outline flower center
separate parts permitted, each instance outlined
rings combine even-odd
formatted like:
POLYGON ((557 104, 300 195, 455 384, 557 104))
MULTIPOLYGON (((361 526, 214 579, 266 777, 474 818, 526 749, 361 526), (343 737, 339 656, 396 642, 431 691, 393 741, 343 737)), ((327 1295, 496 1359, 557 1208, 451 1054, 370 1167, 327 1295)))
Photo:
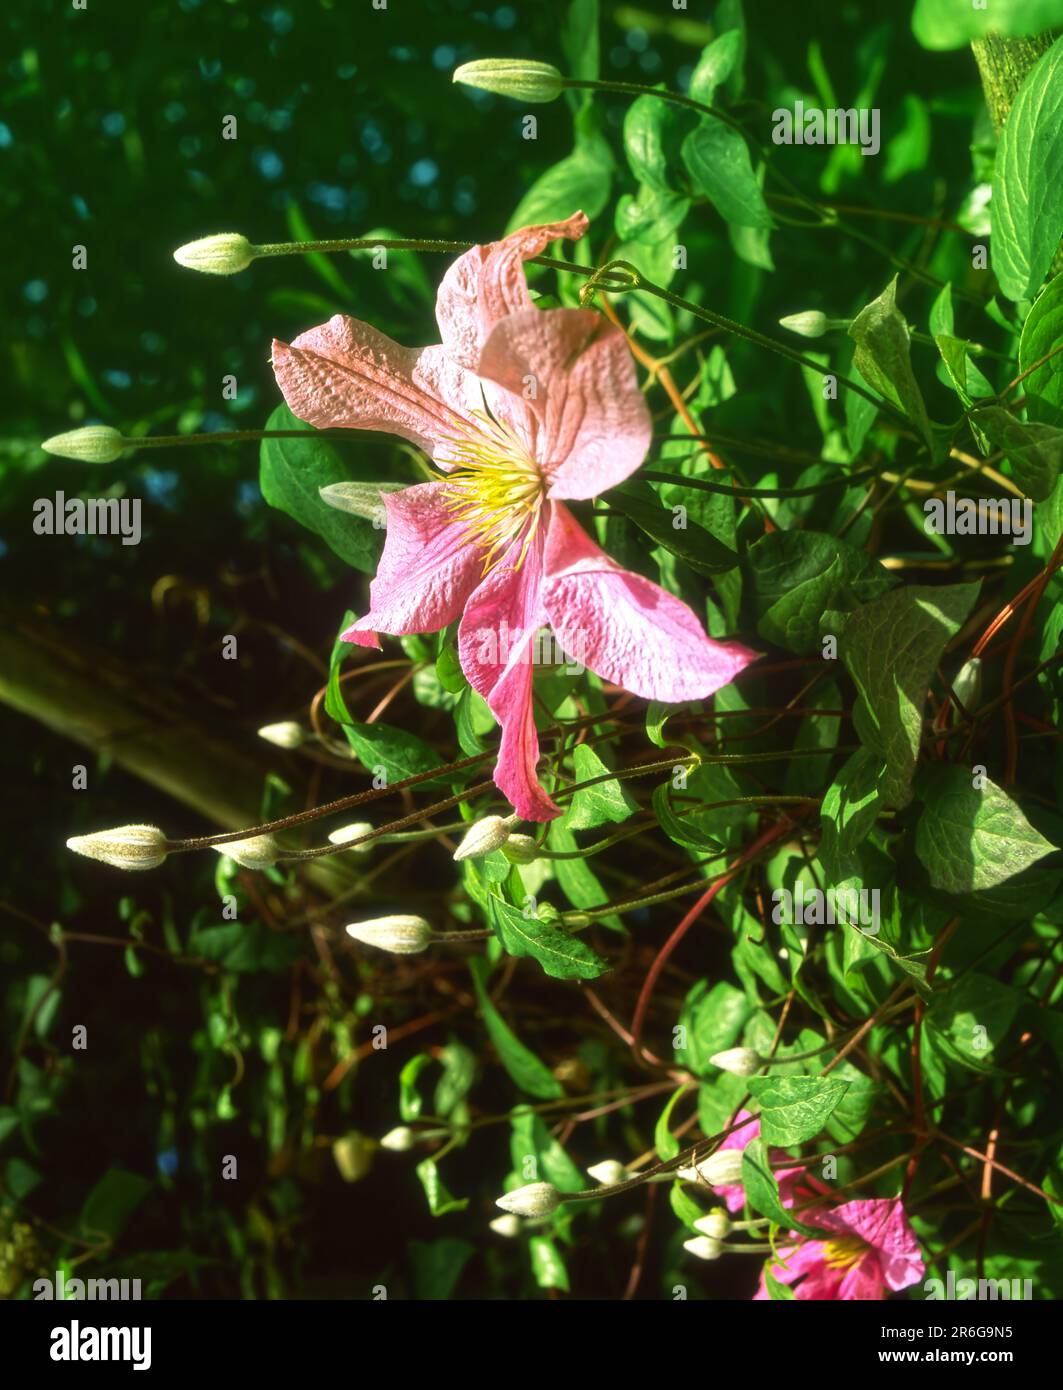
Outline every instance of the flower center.
POLYGON ((515 431, 485 411, 474 410, 475 426, 463 422, 463 433, 448 438, 456 467, 446 477, 447 510, 465 527, 465 539, 485 549, 484 574, 494 568, 521 533, 526 532, 515 568, 519 569, 536 529, 546 488, 539 466, 515 431))
POLYGON ((853 1234, 825 1243, 823 1252, 826 1264, 832 1269, 846 1269, 857 1263, 868 1247, 865 1241, 853 1234))

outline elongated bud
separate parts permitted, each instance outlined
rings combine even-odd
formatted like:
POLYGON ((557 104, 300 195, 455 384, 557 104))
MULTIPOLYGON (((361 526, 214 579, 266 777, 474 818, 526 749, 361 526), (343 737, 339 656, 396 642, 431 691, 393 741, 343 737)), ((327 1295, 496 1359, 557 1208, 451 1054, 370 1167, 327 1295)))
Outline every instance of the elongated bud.
POLYGON ((624 1182, 630 1176, 626 1167, 617 1160, 610 1159, 597 1163, 586 1170, 589 1176, 603 1186, 612 1186, 624 1182))
POLYGON ((954 679, 952 685, 955 696, 965 710, 969 712, 974 710, 980 702, 982 687, 982 660, 978 658, 971 658, 961 668, 954 679))
POLYGON ((377 1145, 371 1138, 357 1131, 351 1131, 346 1135, 334 1141, 332 1145, 332 1153, 341 1176, 345 1182, 356 1182, 365 1176, 371 1168, 373 1156, 377 1145))
POLYGON ((306 743, 306 732, 296 721, 282 721, 259 728, 257 732, 259 737, 279 747, 286 749, 295 749, 306 743))
MULTIPOLYGON (((360 839, 372 831, 374 827, 369 823, 353 823, 339 828, 329 833, 328 838, 330 842, 338 846, 345 845, 352 841, 360 839)), ((364 845, 355 845, 354 849, 356 853, 366 853, 373 847, 373 841, 364 845)))
POLYGON ((430 924, 423 918, 411 915, 391 915, 365 922, 346 925, 346 933, 360 942, 394 954, 414 954, 422 952, 428 947, 433 933, 430 924))
POLYGON ((382 528, 386 528, 386 509, 382 500, 385 494, 404 490, 405 485, 396 483, 339 482, 318 488, 321 499, 332 508, 372 521, 382 528))
POLYGON ((234 233, 223 233, 205 237, 179 247, 173 254, 174 260, 183 267, 213 275, 231 275, 246 269, 255 258, 256 249, 244 235, 234 233))
POLYGON ((517 864, 529 864, 535 861, 539 856, 539 844, 533 836, 521 833, 515 833, 510 835, 505 844, 501 847, 503 855, 511 862, 517 864))
POLYGON ((785 317, 779 320, 780 326, 801 336, 809 338, 817 338, 823 336, 831 325, 831 321, 820 311, 806 311, 785 317))
POLYGON ((718 1241, 722 1240, 731 1232, 732 1224, 727 1214, 721 1210, 715 1210, 693 1222, 694 1227, 700 1234, 718 1241))
POLYGON ((754 1050, 742 1047, 722 1051, 710 1057, 710 1064, 730 1073, 743 1077, 752 1075, 764 1065, 764 1059, 754 1050))
POLYGON ((280 847, 272 835, 268 834, 212 846, 218 853, 230 858, 243 867, 254 870, 264 870, 274 865, 281 853, 280 847))
POLYGON ((720 1257, 725 1248, 720 1241, 707 1236, 702 1235, 683 1242, 683 1248, 700 1260, 714 1260, 720 1257))
POLYGON ((453 72, 453 82, 484 90, 530 103, 547 103, 556 100, 563 90, 564 80, 560 71, 551 64, 527 59, 481 59, 461 65, 453 72))
POLYGON ((679 1176, 689 1182, 703 1182, 715 1187, 741 1184, 742 1175, 742 1150, 730 1149, 718 1151, 698 1161, 692 1166, 679 1170, 679 1176))
POLYGON ((492 1220, 489 1224, 489 1228, 499 1235, 505 1238, 513 1238, 519 1235, 522 1224, 519 1217, 513 1214, 506 1214, 492 1220))
POLYGON ((167 857, 167 839, 158 828, 146 825, 129 825, 113 829, 68 839, 66 843, 67 848, 77 853, 122 869, 135 871, 152 869, 161 865, 167 857))
POLYGON ((93 463, 112 463, 122 456, 125 448, 124 436, 117 430, 103 425, 92 425, 55 435, 43 441, 40 447, 47 453, 64 458, 93 463))
POLYGON ((391 1152, 406 1152, 414 1146, 415 1138, 413 1130, 407 1126, 400 1126, 389 1131, 380 1141, 380 1147, 391 1152))
POLYGON ((512 817, 505 818, 493 815, 474 822, 466 832, 452 858, 459 862, 466 859, 483 857, 500 848, 508 841, 511 835, 511 826, 514 822, 512 817))
POLYGON ((553 1184, 546 1182, 537 1182, 520 1187, 497 1199, 496 1205, 506 1212, 528 1219, 540 1218, 551 1214, 559 1207, 561 1200, 560 1192, 553 1184))

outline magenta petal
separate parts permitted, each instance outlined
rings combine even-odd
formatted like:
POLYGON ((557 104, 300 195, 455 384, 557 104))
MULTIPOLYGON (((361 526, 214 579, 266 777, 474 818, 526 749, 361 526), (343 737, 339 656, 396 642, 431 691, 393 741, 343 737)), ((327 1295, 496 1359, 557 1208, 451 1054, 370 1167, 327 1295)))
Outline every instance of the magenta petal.
POLYGON ((825 1214, 820 1224, 827 1224, 827 1216, 836 1224, 834 1229, 845 1229, 862 1237, 876 1253, 884 1280, 892 1290, 900 1290, 916 1282, 925 1275, 925 1267, 918 1243, 909 1223, 900 1198, 886 1199, 859 1199, 842 1205, 825 1214))
POLYGON ((343 633, 343 639, 363 645, 377 645, 374 633, 402 634, 436 632, 457 618, 482 577, 483 550, 464 541, 462 525, 456 524, 446 509, 446 482, 432 482, 384 495, 388 523, 385 543, 377 573, 370 587, 371 611, 343 633))
MULTIPOLYGON (((540 597, 543 544, 538 534, 528 547, 519 571, 505 561, 486 577, 469 600, 459 630, 459 659, 470 684, 483 696, 502 729, 494 780, 522 818, 534 821, 550 820, 561 813, 539 782, 536 770, 540 748, 534 721, 532 697, 534 638, 546 620, 540 597)), ((506 560, 520 555, 520 541, 512 547, 506 560)))
POLYGON ((884 1296, 885 1286, 879 1262, 874 1252, 869 1251, 866 1255, 844 1273, 836 1295, 839 1300, 856 1301, 868 1301, 881 1300, 884 1296))
POLYGON ((549 496, 560 499, 590 498, 622 482, 641 465, 653 434, 649 412, 637 382, 632 358, 624 335, 591 310, 563 309, 527 309, 500 320, 490 334, 480 359, 479 375, 496 382, 524 401, 538 423, 535 453, 549 484, 549 496))
POLYGON ((717 642, 709 639, 693 612, 686 605, 650 581, 621 569, 585 535, 569 512, 561 504, 554 504, 546 551, 546 578, 542 596, 551 623, 565 653, 606 679, 641 697, 674 703, 706 697, 731 681, 757 654, 735 642, 717 642))
POLYGON ((403 436, 434 457, 447 458, 450 439, 473 408, 482 407, 482 395, 475 377, 449 358, 440 346, 408 350, 370 325, 339 314, 326 323, 301 334, 290 345, 274 341, 272 361, 277 382, 292 413, 318 428, 336 427, 374 430, 403 436))
POLYGON ((477 371, 481 349, 495 323, 508 314, 532 307, 523 270, 524 261, 541 253, 550 242, 560 239, 576 240, 583 236, 589 224, 582 211, 561 222, 523 228, 497 242, 472 247, 449 266, 438 289, 436 315, 444 348, 453 360, 472 371, 477 371))

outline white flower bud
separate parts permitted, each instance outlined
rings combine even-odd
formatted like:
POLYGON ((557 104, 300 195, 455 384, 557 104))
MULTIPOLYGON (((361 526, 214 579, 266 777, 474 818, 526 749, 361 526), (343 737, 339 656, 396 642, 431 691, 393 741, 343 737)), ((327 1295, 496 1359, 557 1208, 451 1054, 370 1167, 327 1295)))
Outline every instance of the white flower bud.
POLYGON ((730 1232, 733 1226, 729 1217, 723 1210, 718 1209, 697 1220, 693 1223, 694 1229, 703 1235, 718 1241, 724 1239, 730 1232))
POLYGON ((124 437, 117 429, 103 425, 92 425, 55 435, 43 441, 40 447, 47 453, 64 458, 93 463, 111 463, 121 457, 125 447, 124 437))
POLYGON ((530 103, 545 103, 555 101, 560 95, 565 83, 561 72, 551 64, 527 59, 482 59, 461 65, 453 72, 453 82, 477 88, 530 103))
POLYGON ((712 1186, 727 1186, 740 1184, 742 1179, 742 1151, 737 1149, 718 1150, 718 1151, 696 1162, 693 1166, 680 1169, 678 1174, 684 1181, 706 1183, 712 1186))
POLYGON ((321 498, 329 507, 375 522, 381 529, 386 528, 386 511, 382 495, 404 490, 405 485, 400 483, 374 483, 345 481, 324 486, 318 489, 321 498))
POLYGON ((829 319, 820 311, 806 311, 785 317, 779 320, 780 326, 807 338, 817 338, 823 335, 831 325, 829 319))
POLYGON ((553 1213, 561 1203, 561 1194, 553 1184, 546 1182, 538 1182, 523 1186, 506 1194, 496 1201, 496 1205, 506 1212, 525 1218, 532 1219, 544 1217, 553 1213))
POLYGON ((466 859, 483 857, 502 847, 510 839, 512 819, 491 815, 475 822, 470 826, 453 855, 453 859, 458 862, 466 859))
POLYGON ((74 852, 125 870, 148 870, 160 866, 167 857, 167 839, 158 828, 146 825, 129 825, 110 830, 68 839, 65 846, 74 852))
POLYGON ((281 852, 280 846, 272 835, 265 834, 244 839, 212 846, 218 853, 228 857, 241 866, 253 870, 265 870, 275 864, 281 852))
POLYGON ((256 249, 243 234, 223 233, 205 237, 179 247, 173 254, 174 260, 183 267, 213 275, 228 275, 237 273, 247 268, 255 258, 256 249))
MULTIPOLYGON (((330 842, 338 846, 345 845, 370 833, 374 828, 370 823, 361 822, 350 824, 339 828, 329 833, 328 838, 330 842)), ((375 842, 371 842, 364 845, 355 845, 354 849, 356 853, 364 853, 369 851, 375 842)))
POLYGON ((714 1260, 720 1257, 724 1250, 723 1244, 718 1240, 702 1235, 683 1242, 683 1248, 700 1260, 714 1260))
POLYGON ((492 1220, 489 1224, 489 1228, 501 1236, 507 1238, 513 1238, 519 1235, 521 1228, 521 1222, 518 1216, 511 1214, 506 1214, 492 1220))
POLYGON ((730 1073, 743 1077, 752 1075, 764 1065, 764 1059, 753 1049, 738 1047, 719 1052, 710 1057, 710 1064, 730 1073))
POLYGON ((294 721, 283 721, 260 727, 257 732, 258 736, 264 740, 284 749, 296 749, 306 742, 306 733, 300 724, 294 721))
POLYGON ((511 862, 519 865, 532 863, 539 857, 540 847, 534 836, 521 833, 515 833, 510 835, 505 844, 501 847, 503 855, 511 862))
POLYGON ((597 1163, 586 1170, 590 1177, 603 1186, 612 1186, 624 1182, 630 1175, 624 1165, 616 1160, 610 1159, 597 1163))
POLYGON ((370 1170, 374 1153, 377 1146, 371 1138, 357 1131, 351 1131, 346 1135, 333 1141, 332 1148, 333 1156, 341 1176, 345 1182, 355 1182, 364 1177, 370 1170))
POLYGON ((392 1152, 406 1152, 414 1146, 415 1138, 413 1130, 407 1126, 399 1126, 388 1132, 380 1141, 380 1147, 392 1152))
POLYGON ((423 918, 411 915, 392 915, 369 921, 347 925, 346 932, 354 939, 360 942, 394 954, 415 954, 424 951, 430 943, 432 932, 430 924, 423 918))

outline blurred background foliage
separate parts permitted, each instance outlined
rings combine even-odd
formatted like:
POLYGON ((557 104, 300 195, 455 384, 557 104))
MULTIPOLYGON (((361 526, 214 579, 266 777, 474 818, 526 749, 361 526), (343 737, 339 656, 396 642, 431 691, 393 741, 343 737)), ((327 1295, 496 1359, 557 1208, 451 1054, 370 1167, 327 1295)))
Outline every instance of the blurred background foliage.
MULTIPOLYGON (((95 474, 39 451, 40 438, 97 419, 136 435, 261 427, 276 402, 268 345, 340 311, 357 313, 406 342, 429 342, 441 259, 394 254, 388 275, 358 257, 274 259, 226 281, 182 272, 169 253, 200 234, 237 229, 259 242, 368 233, 487 240, 500 234, 534 178, 572 149, 572 105, 540 107, 538 140, 522 140, 518 105, 451 86, 452 68, 475 57, 525 55, 568 66, 559 43, 567 5, 390 0, 386 11, 338 0, 92 0, 84 12, 61 0, 7 6, 0 114, 5 403, 0 455, 0 556, 5 621, 42 622, 87 670, 110 659, 121 697, 187 731, 190 759, 211 733, 251 761, 250 810, 291 810, 352 788, 338 770, 262 748, 253 731, 270 720, 300 715, 320 684, 343 610, 363 606, 365 580, 260 497, 254 445, 141 452, 95 474), (34 536, 32 502, 57 491, 144 498, 144 541, 34 536), (222 637, 239 635, 240 661, 221 659, 222 637), (74 245, 88 248, 87 270, 71 270, 74 245), (227 115, 238 118, 238 139, 220 138, 227 115)), ((434 1218, 408 1164, 382 1153, 362 1180, 345 1183, 331 1146, 352 1131, 378 1136, 398 1122, 399 1069, 425 1048, 437 1106, 461 1104, 479 1071, 480 1033, 462 966, 334 957, 329 936, 311 923, 316 888, 272 874, 267 885, 196 856, 177 859, 141 884, 71 858, 62 841, 88 829, 142 818, 176 834, 205 831, 204 817, 122 770, 108 745, 89 755, 63 734, 68 711, 47 719, 2 706, 2 1042, 0 1171, 5 1199, 0 1288, 16 1294, 35 1270, 142 1276, 148 1293, 221 1297, 342 1295, 516 1297, 533 1288, 536 1274, 508 1243, 481 1239, 507 1159, 501 1128, 448 1159, 447 1185, 469 1205, 434 1218), (393 1031, 389 1051, 373 1054, 370 1028, 383 1020, 393 1031), (217 915, 223 892, 239 900, 238 930, 217 915), (73 765, 87 763, 89 790, 72 789, 73 765), (238 1180, 220 1179, 227 1154, 238 1156, 238 1180), (87 1028, 87 1050, 70 1050, 74 1026, 87 1028), (413 1021, 420 1036, 394 1040, 413 1021)), ((880 107, 884 157, 863 161, 856 150, 788 151, 788 173, 817 195, 903 213, 958 216, 989 132, 970 52, 924 53, 912 39, 905 4, 750 5, 746 88, 735 109, 764 132, 773 106, 796 98, 880 107)), ((683 292, 762 329, 795 310, 853 311, 881 290, 886 265, 876 253, 828 232, 772 237, 775 274, 736 257, 724 223, 704 206, 684 227, 691 261, 683 292)), ((684 89, 701 48, 715 34, 709 5, 606 4, 601 5, 601 76, 684 89)), ((703 388, 718 424, 821 450, 821 429, 800 372, 781 373, 740 344, 703 388)), ((563 995, 540 977, 521 998, 521 1034, 575 1091, 610 1084, 608 1054, 592 1021, 575 1053, 563 995)), ((618 1296, 626 1283, 636 1211, 622 1205, 568 1253, 568 1281, 583 1295, 618 1296)), ((398 863, 355 891, 384 910, 428 902, 449 880, 445 855, 398 863)), ((862 224, 962 287, 970 258, 958 239, 933 240, 901 218, 862 224)), ((376 476, 410 477, 410 462, 394 443, 360 435, 343 449, 376 476)), ((613 197, 635 189, 618 153, 626 100, 594 104, 618 162, 613 197)), ((513 1088, 495 1066, 476 1082, 479 1110, 502 1112, 513 1088)), ((651 1254, 650 1296, 664 1286, 675 1249, 651 1254)), ((577 1144, 586 1162, 600 1157, 595 1121, 577 1144)))

